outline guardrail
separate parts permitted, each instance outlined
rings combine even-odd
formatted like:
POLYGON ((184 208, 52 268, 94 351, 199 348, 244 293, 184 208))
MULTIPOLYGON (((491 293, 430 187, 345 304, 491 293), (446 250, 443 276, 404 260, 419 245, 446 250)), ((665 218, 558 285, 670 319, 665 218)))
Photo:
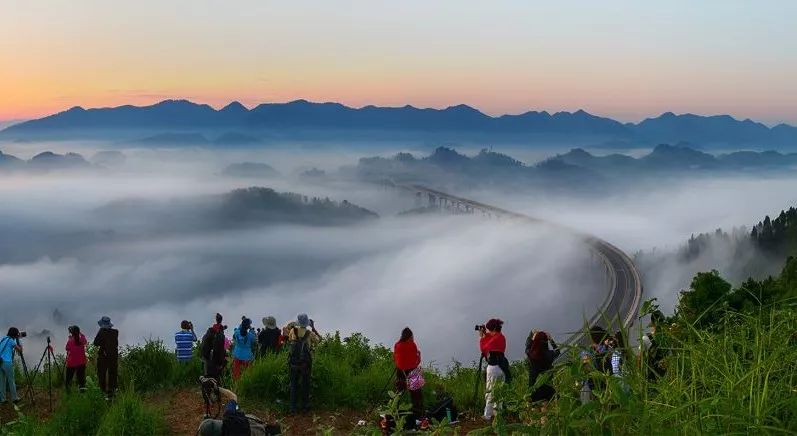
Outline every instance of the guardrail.
MULTIPOLYGON (((630 257, 621 250, 608 242, 601 239, 558 224, 545 221, 436 190, 418 184, 401 184, 390 181, 384 182, 394 187, 412 192, 420 201, 424 201, 424 195, 429 205, 467 213, 480 212, 489 216, 541 223, 559 228, 582 238, 604 265, 608 280, 608 294, 596 312, 588 321, 588 325, 598 325, 620 321, 623 328, 628 329, 636 320, 643 290, 639 273, 630 257)), ((565 343, 572 345, 579 343, 589 345, 583 331, 572 335, 565 343)))

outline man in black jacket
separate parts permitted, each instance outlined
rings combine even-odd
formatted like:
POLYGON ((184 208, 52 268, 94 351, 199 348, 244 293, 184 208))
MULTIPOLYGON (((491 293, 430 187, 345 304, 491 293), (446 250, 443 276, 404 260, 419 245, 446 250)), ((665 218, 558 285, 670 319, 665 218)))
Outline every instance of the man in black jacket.
POLYGON ((104 316, 97 322, 100 328, 93 342, 94 346, 98 347, 97 358, 97 366, 98 382, 101 390, 106 393, 107 398, 112 397, 117 389, 118 367, 118 359, 119 355, 118 348, 118 330, 114 329, 109 316, 104 316))

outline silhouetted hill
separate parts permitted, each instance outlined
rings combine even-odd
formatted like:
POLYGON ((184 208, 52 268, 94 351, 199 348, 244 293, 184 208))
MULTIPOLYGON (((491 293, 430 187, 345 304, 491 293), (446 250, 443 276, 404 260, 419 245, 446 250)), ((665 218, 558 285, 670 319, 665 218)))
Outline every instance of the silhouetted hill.
POLYGON ((269 165, 264 163, 248 162, 243 162, 241 163, 236 163, 228 165, 222 172, 222 175, 236 177, 250 177, 254 178, 263 177, 275 177, 280 175, 274 168, 269 165))
POLYGON ((5 154, 0 151, 0 174, 5 172, 18 171, 45 172, 53 171, 93 169, 98 167, 88 162, 82 155, 76 153, 67 153, 62 155, 47 151, 39 153, 29 160, 26 161, 11 155, 5 154))
POLYGON ((130 199, 115 201, 96 210, 97 215, 105 222, 112 222, 121 227, 154 232, 182 232, 209 229, 221 229, 282 223, 314 225, 344 225, 379 217, 374 212, 345 201, 339 202, 292 193, 280 193, 266 187, 252 187, 243 189, 237 189, 226 194, 191 198, 179 198, 165 202, 139 199, 130 199))
POLYGON ((663 144, 654 148, 651 153, 638 159, 629 156, 618 154, 613 154, 605 156, 596 156, 580 148, 574 149, 564 154, 558 155, 554 158, 572 165, 576 165, 598 171, 608 175, 613 172, 619 175, 643 171, 650 172, 677 171, 727 171, 750 170, 786 170, 793 169, 797 163, 797 153, 787 154, 771 151, 760 152, 746 151, 737 152, 715 156, 684 145, 669 145, 663 144))
POLYGON ((287 135, 308 134, 315 132, 334 131, 360 137, 394 139, 399 131, 405 137, 438 137, 444 134, 453 138, 479 140, 523 140, 531 142, 548 139, 583 141, 588 137, 592 143, 623 144, 630 146, 649 146, 653 144, 688 142, 702 147, 721 146, 743 146, 756 148, 797 147, 797 128, 784 124, 771 128, 749 119, 739 120, 727 115, 705 116, 690 114, 677 115, 670 112, 637 123, 622 123, 582 111, 550 113, 531 111, 520 114, 492 117, 466 105, 457 105, 442 109, 417 108, 412 106, 394 107, 369 106, 354 108, 338 103, 317 103, 301 100, 284 103, 264 103, 250 109, 235 101, 219 110, 185 100, 167 100, 153 105, 140 107, 128 105, 110 108, 85 109, 78 107, 42 118, 19 123, 0 131, 0 137, 15 139, 43 136, 62 138, 97 135, 113 136, 114 132, 143 131, 149 132, 186 130, 203 133, 225 131, 233 131, 245 136, 222 136, 216 143, 234 145, 255 143, 240 131, 265 130, 287 135))
POLYGON ((257 137, 252 136, 237 132, 226 132, 214 140, 213 139, 213 143, 219 145, 228 145, 232 146, 249 145, 257 144, 261 142, 257 137))

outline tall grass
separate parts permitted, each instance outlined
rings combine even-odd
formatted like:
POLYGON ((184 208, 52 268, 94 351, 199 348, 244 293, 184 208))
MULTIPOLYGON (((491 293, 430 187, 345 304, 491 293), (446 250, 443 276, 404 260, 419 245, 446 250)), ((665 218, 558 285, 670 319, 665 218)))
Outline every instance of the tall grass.
POLYGON ((131 392, 125 392, 115 399, 107 412, 99 423, 96 435, 141 436, 149 436, 164 435, 168 433, 165 421, 162 414, 144 404, 140 397, 131 392))

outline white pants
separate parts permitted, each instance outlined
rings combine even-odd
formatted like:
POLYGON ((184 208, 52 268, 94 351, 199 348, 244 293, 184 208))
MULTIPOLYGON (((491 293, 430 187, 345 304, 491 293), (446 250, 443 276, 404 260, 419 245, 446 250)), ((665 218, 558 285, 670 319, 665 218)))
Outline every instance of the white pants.
POLYGON ((499 406, 493 402, 493 398, 492 391, 497 383, 505 381, 505 376, 499 365, 488 365, 486 371, 485 405, 484 412, 484 418, 489 419, 493 417, 495 413, 495 409, 499 406))

